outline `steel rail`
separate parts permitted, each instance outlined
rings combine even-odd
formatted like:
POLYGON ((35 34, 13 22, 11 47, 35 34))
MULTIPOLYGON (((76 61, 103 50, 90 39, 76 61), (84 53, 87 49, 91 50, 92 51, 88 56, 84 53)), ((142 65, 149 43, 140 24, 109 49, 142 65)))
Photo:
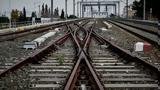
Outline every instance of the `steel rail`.
POLYGON ((160 81, 160 69, 156 66, 146 61, 141 59, 138 57, 134 55, 130 52, 118 46, 110 41, 106 39, 105 39, 99 35, 95 32, 94 33, 94 30, 92 34, 94 38, 98 39, 100 39, 96 41, 101 41, 101 40, 106 42, 104 44, 103 42, 104 46, 106 43, 109 44, 110 49, 121 56, 122 57, 127 59, 125 60, 128 60, 140 63, 144 66, 148 68, 149 69, 151 70, 149 71, 153 71, 157 76, 158 81, 160 81))
MULTIPOLYGON (((155 45, 158 45, 158 37, 157 34, 153 34, 155 37, 157 37, 157 39, 156 40, 150 39, 150 38, 141 35, 138 33, 128 30, 127 28, 123 27, 115 23, 113 21, 109 21, 111 23, 127 31, 128 32, 133 34, 155 45)), ((143 31, 143 32, 149 33, 149 32, 143 31)), ((141 30, 137 28, 136 29, 141 30)), ((134 27, 133 27, 134 28, 134 27)), ((141 31, 142 31, 142 30, 141 31)), ((150 33, 151 34, 151 33, 150 33)))
MULTIPOLYGON (((78 59, 76 64, 67 82, 64 88, 64 90, 73 90, 73 88, 75 81, 77 78, 79 74, 78 75, 79 71, 78 69, 80 65, 80 62, 83 60, 85 60, 86 63, 88 68, 89 68, 90 71, 93 77, 95 82, 96 82, 97 88, 99 90, 104 90, 104 88, 96 74, 93 68, 89 62, 88 56, 84 53, 87 53, 86 50, 83 49, 87 47, 85 46, 89 43, 91 43, 89 41, 91 37, 90 38, 92 31, 91 29, 90 34, 87 35, 86 33, 87 40, 86 40, 84 44, 83 42, 83 46, 80 47, 79 50, 81 50, 80 54, 78 55, 78 59)), ((75 43, 76 43, 77 46, 79 46, 80 42, 78 42, 77 38, 74 37, 77 37, 72 35, 72 39, 73 38, 75 43)))
MULTIPOLYGON (((147 29, 133 25, 129 24, 116 20, 111 20, 125 25, 136 28, 142 31, 147 32, 152 34, 157 35, 157 32, 159 31, 151 31, 148 29, 147 29)), ((157 25, 157 27, 158 27, 158 26, 157 25)))
POLYGON ((22 60, 20 61, 22 62, 19 62, 11 67, 5 70, 1 73, 0 74, 0 78, 6 75, 7 73, 12 72, 22 67, 23 66, 27 65, 28 63, 37 62, 41 60, 44 56, 48 54, 52 51, 54 50, 54 51, 58 49, 57 44, 58 46, 64 43, 68 38, 70 34, 66 33, 68 34, 66 34, 57 40, 55 41, 51 41, 48 45, 41 49, 37 51, 31 55, 22 60))
POLYGON ((7 69, 0 73, 0 78, 4 77, 7 73, 12 72, 22 67, 23 66, 27 65, 29 63, 37 63, 39 61, 46 55, 50 52, 54 50, 54 51, 58 49, 58 47, 56 47, 64 43, 69 37, 71 33, 72 32, 68 32, 63 36, 58 39, 59 40, 54 41, 54 40, 49 43, 48 45, 41 49, 37 51, 31 55, 22 60, 16 64, 7 69))
POLYGON ((81 25, 79 25, 76 23, 74 23, 75 25, 79 27, 79 29, 74 32, 74 36, 75 36, 79 39, 77 36, 78 32, 78 31, 82 30, 81 31, 85 32, 85 35, 86 33, 84 40, 83 38, 83 42, 85 42, 87 38, 88 34, 88 31, 84 29, 81 25))

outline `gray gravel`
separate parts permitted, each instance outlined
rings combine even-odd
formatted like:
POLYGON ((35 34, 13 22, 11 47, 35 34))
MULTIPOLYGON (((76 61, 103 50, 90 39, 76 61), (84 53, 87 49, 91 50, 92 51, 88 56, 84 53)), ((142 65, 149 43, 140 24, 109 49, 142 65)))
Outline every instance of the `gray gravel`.
POLYGON ((160 66, 160 62, 158 58, 159 58, 158 55, 160 55, 160 52, 157 47, 153 46, 152 45, 153 49, 152 51, 147 53, 141 52, 134 52, 134 44, 137 42, 142 42, 140 41, 144 42, 145 41, 141 39, 121 29, 115 26, 114 26, 106 31, 103 31, 99 28, 106 28, 106 24, 105 26, 100 20, 98 20, 98 24, 96 25, 97 27, 96 31, 103 37, 108 39, 113 42, 117 45, 127 50, 128 50, 139 57, 143 59, 148 61, 149 62, 158 65, 156 66, 160 66), (157 63, 159 64, 156 64, 157 63))

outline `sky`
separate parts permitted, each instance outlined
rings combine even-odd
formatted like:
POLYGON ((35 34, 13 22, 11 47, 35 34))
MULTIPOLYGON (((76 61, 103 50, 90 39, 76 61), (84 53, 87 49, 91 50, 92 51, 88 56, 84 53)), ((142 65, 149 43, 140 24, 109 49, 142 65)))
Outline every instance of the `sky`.
MULTIPOLYGON (((17 9, 22 11, 23 7, 25 7, 26 8, 27 16, 31 16, 31 12, 33 11, 36 11, 38 13, 39 10, 38 5, 40 5, 41 6, 44 2, 44 4, 48 4, 48 8, 49 7, 51 6, 50 2, 52 1, 50 0, 0 0, 0 15, 5 14, 8 16, 9 16, 9 13, 11 9, 17 9)), ((59 8, 59 12, 61 12, 61 9, 64 9, 65 5, 65 0, 53 0, 53 6, 54 8, 58 7, 59 8)), ((67 10, 69 15, 72 14, 73 14, 73 0, 68 0, 68 6, 67 10)), ((120 10, 121 14, 122 14, 124 6, 125 6, 125 2, 126 0, 122 0, 120 1, 124 1, 120 3, 121 7, 120 10)), ((128 0, 129 1, 129 5, 130 4, 135 0, 128 0)), ((110 0, 98 0, 101 1, 112 1, 110 0)), ((89 1, 99 1, 97 0, 86 0, 89 1)), ((81 0, 75 0, 76 2, 81 0)), ((111 0, 114 1, 116 0, 111 0)))

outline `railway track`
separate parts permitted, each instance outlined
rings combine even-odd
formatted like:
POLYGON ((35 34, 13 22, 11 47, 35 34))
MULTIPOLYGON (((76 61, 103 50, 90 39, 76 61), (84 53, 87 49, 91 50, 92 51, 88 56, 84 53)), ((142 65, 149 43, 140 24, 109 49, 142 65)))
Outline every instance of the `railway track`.
POLYGON ((32 78, 36 79, 32 84, 31 90, 53 90, 53 88, 57 90, 59 90, 63 88, 65 82, 67 77, 68 77, 71 72, 72 69, 74 65, 74 59, 75 53, 74 48, 71 47, 73 47, 72 42, 69 43, 69 39, 67 42, 68 43, 70 44, 65 45, 59 50, 53 53, 50 53, 50 56, 45 59, 45 61, 41 62, 41 64, 34 65, 36 64, 31 65, 31 71, 30 69, 31 74, 29 76, 32 78))
MULTIPOLYGON (((46 30, 43 28, 38 29, 37 31, 43 30, 43 32, 38 32, 29 34, 25 36, 13 38, 15 37, 12 38, 10 38, 15 40, 7 41, 0 42, 1 43, 0 47, 1 51, 0 54, 0 58, 1 62, 0 63, 1 67, 0 68, 0 72, 19 62, 25 58, 30 54, 31 54, 36 51, 35 49, 27 49, 27 50, 24 48, 22 47, 24 46, 26 41, 30 42, 34 40, 34 39, 39 37, 45 34, 46 33, 51 32, 55 30, 54 28, 56 27, 60 27, 60 29, 63 29, 58 32, 53 36, 49 38, 39 46, 36 48, 37 50, 39 49, 44 48, 45 45, 53 38, 54 38, 54 40, 58 39, 60 36, 61 35, 65 34, 66 30, 65 31, 65 26, 67 23, 63 23, 63 25, 61 26, 54 26, 54 25, 49 27, 45 27, 49 29, 47 30, 46 30)), ((10 34, 12 35, 13 34, 13 37, 14 36, 18 35, 15 33, 10 34)), ((77 22, 84 22, 80 20, 78 21, 74 21, 77 22)), ((23 33, 23 32, 19 32, 18 34, 24 34, 23 33)), ((25 31, 28 33, 30 33, 30 31, 25 31)), ((67 24, 71 24, 71 22, 70 22, 67 24)), ((86 23, 85 21, 84 23, 86 23)))
POLYGON ((13 40, 17 38, 26 36, 26 35, 38 33, 44 32, 50 30, 54 28, 65 26, 65 24, 70 24, 75 22, 79 22, 83 20, 86 20, 84 19, 80 20, 76 20, 65 22, 60 23, 56 23, 52 25, 48 25, 34 28, 25 30, 20 30, 12 31, 4 33, 1 33, 0 36, 0 42, 6 41, 9 40, 13 40))
MULTIPOLYGON (((9 72, 15 72, 9 74, 14 75, 18 69, 19 69, 29 65, 29 72, 28 77, 33 79, 30 84, 29 89, 34 90, 158 90, 160 78, 160 72, 158 68, 132 55, 132 54, 117 46, 116 45, 100 36, 94 31, 95 27, 95 20, 91 20, 88 22, 83 24, 79 24, 75 23, 74 26, 66 25, 68 30, 66 34, 59 39, 55 41, 51 41, 48 45, 27 58, 8 69, 1 73, 0 76, 1 78, 7 78, 9 72)), ((2 84, 4 79, 3 79, 1 80, 2 84)))
POLYGON ((158 84, 156 80, 152 78, 152 76, 146 72, 143 72, 143 70, 139 68, 137 68, 138 64, 137 66, 134 62, 126 62, 130 60, 126 59, 128 60, 121 58, 116 58, 118 57, 115 52, 114 54, 111 49, 110 51, 109 48, 99 46, 98 43, 94 42, 91 44, 91 47, 90 54, 92 58, 92 62, 93 66, 98 74, 101 80, 101 81, 106 89, 107 90, 143 90, 156 90, 158 86, 156 85, 158 84))
POLYGON ((150 42, 156 45, 158 45, 158 26, 156 27, 157 26, 152 26, 140 24, 138 24, 134 22, 134 23, 128 21, 114 20, 115 19, 111 20, 113 19, 107 21, 127 31, 139 37, 144 39, 145 40, 150 42))

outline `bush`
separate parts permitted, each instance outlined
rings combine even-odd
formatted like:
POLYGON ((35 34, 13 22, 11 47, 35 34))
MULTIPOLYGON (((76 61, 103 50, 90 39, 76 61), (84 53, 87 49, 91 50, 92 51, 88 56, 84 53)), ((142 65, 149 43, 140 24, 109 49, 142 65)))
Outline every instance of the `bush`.
POLYGON ((74 15, 71 15, 67 18, 72 19, 78 18, 74 15))
POLYGON ((0 23, 9 23, 9 18, 7 17, 0 17, 0 23))

